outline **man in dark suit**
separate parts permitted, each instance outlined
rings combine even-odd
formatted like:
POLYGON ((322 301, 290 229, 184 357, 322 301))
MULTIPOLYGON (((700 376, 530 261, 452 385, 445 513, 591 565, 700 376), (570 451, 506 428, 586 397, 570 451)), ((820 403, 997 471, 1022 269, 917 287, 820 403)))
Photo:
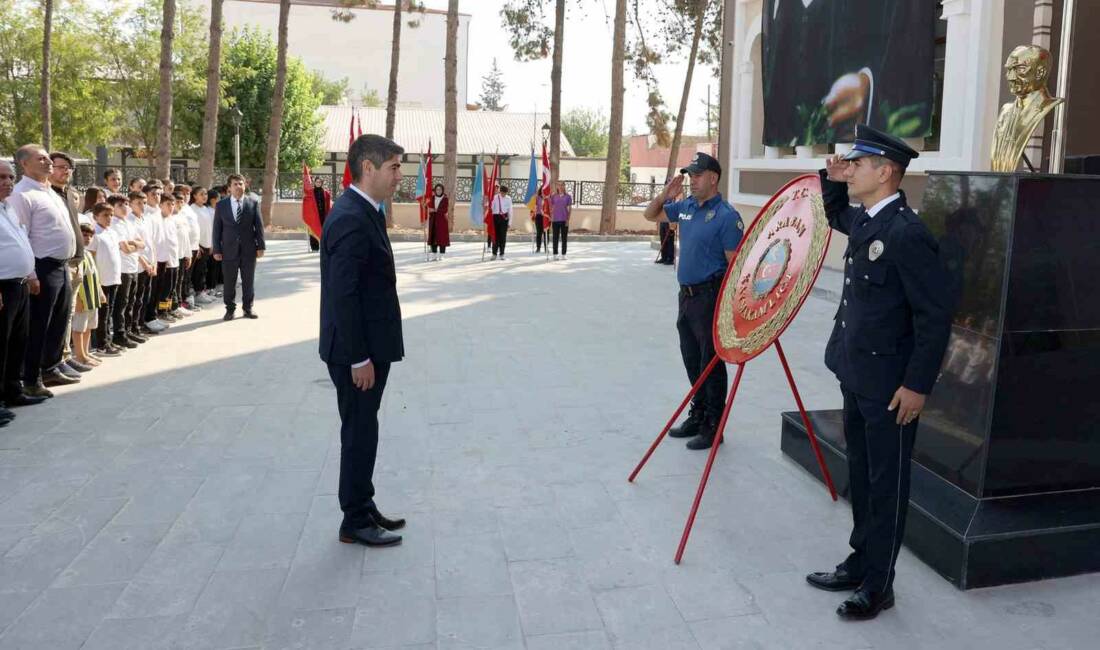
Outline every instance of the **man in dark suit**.
POLYGON ((232 174, 227 177, 229 196, 216 204, 213 223, 212 246, 214 259, 222 262, 224 281, 223 297, 226 308, 224 320, 232 320, 235 314, 236 283, 239 272, 241 278, 244 316, 251 319, 259 318, 253 310, 255 269, 257 259, 263 257, 265 248, 264 230, 257 200, 245 195, 245 181, 242 175, 232 174))
POLYGON ((826 364, 839 378, 844 401, 844 429, 848 456, 854 527, 849 542, 854 551, 832 571, 807 575, 809 584, 828 591, 856 590, 836 611, 840 617, 859 620, 871 618, 894 605, 894 567, 904 535, 910 480, 910 462, 919 415, 939 373, 950 331, 952 314, 950 285, 934 239, 898 188, 908 162, 919 154, 894 137, 859 124, 854 149, 843 158, 835 156, 820 173, 826 212, 831 226, 849 237, 845 258, 845 276, 842 299, 826 351, 826 364), (850 198, 863 204, 852 208, 850 198))
POLYGON ((404 352, 395 267, 381 205, 393 196, 400 182, 402 147, 383 137, 371 134, 357 137, 347 154, 353 182, 336 201, 323 226, 320 249, 321 297, 319 353, 336 388, 341 424, 341 460, 338 496, 344 517, 338 534, 341 542, 384 547, 401 543, 401 536, 391 533, 405 526, 405 520, 384 517, 375 504, 373 478, 379 432, 377 415, 392 363, 402 359, 404 352))

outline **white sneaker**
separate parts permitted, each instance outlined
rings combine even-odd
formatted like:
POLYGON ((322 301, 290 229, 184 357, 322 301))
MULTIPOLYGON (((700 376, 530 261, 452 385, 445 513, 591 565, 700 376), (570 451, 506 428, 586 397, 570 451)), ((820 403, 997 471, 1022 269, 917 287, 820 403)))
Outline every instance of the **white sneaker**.
POLYGON ((491 258, 491 260, 497 260, 497 257, 499 257, 495 254, 493 254, 491 258))
POLYGON ((559 255, 555 254, 554 256, 553 254, 553 260, 555 261, 559 260, 559 255))
POLYGON ((157 320, 145 322, 146 327, 154 331, 159 332, 164 331, 167 327, 167 325, 161 321, 157 320))
POLYGON ((208 291, 202 291, 196 298, 196 302, 203 305, 212 303, 215 299, 210 295, 208 291))
POLYGON ((158 319, 155 321, 158 323, 162 326, 162 329, 168 329, 171 325, 172 324, 166 321, 158 319))
POLYGON ((171 312, 174 316, 189 316, 195 313, 185 307, 184 307, 182 303, 179 307, 171 312))

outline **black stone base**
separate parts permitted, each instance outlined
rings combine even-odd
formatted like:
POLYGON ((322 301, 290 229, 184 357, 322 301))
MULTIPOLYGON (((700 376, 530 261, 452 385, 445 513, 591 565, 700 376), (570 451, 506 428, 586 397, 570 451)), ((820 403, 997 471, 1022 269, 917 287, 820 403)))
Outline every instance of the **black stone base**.
MULTIPOLYGON (((916 556, 962 590, 1100 571, 1100 488, 1010 497, 977 499, 914 461, 912 471, 910 506, 904 543, 916 556)), ((848 498, 848 471, 840 410, 813 411, 808 413, 838 492, 848 498)), ((821 476, 798 412, 782 413, 781 451, 820 480, 821 476)))

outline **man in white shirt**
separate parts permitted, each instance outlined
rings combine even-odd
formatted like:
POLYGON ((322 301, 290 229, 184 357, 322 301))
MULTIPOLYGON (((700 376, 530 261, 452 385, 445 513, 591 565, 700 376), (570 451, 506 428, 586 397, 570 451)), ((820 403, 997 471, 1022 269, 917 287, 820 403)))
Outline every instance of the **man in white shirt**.
POLYGON ((4 426, 16 416, 5 408, 33 404, 43 401, 46 396, 30 397, 24 393, 21 381, 27 342, 29 319, 28 305, 29 301, 28 280, 34 273, 34 258, 29 239, 6 202, 14 187, 15 174, 14 167, 6 161, 0 161, 0 403, 0 427, 4 426))
MULTIPOLYGON (((35 267, 28 282, 30 294, 30 322, 23 376, 25 392, 32 396, 50 397, 43 383, 42 365, 47 351, 52 355, 62 349, 72 305, 73 296, 68 277, 68 263, 76 253, 77 245, 68 207, 62 198, 49 187, 48 178, 53 166, 49 155, 41 145, 31 144, 16 150, 15 161, 23 169, 24 177, 15 187, 7 204, 25 230, 35 258, 35 267)), ((58 384, 76 383, 57 370, 49 372, 49 379, 58 384)))
POLYGON ((507 186, 500 186, 498 194, 494 197, 491 207, 494 223, 494 236, 492 252, 492 259, 500 259, 504 259, 506 241, 508 229, 512 215, 513 207, 507 186))

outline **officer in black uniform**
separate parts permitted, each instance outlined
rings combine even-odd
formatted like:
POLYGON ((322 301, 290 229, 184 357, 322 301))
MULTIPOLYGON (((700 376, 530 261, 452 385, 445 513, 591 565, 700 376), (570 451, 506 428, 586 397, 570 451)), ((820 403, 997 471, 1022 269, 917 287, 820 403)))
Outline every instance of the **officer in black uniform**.
POLYGON ((937 378, 949 336, 952 312, 947 275, 939 257, 937 243, 898 189, 908 163, 919 154, 894 137, 859 124, 854 149, 844 157, 835 156, 820 173, 827 216, 832 227, 848 236, 842 299, 826 351, 826 365, 839 378, 844 401, 844 424, 848 455, 854 527, 849 541, 853 552, 832 571, 807 575, 810 585, 830 591, 856 590, 836 611, 843 619, 869 619, 894 605, 894 565, 904 534, 910 482, 910 459, 920 412, 937 378), (852 208, 850 198, 863 204, 852 208))
MULTIPOLYGON (((692 386, 715 355, 712 328, 719 290, 728 266, 744 233, 744 224, 737 212, 721 195, 717 188, 722 166, 713 157, 701 152, 680 173, 689 175, 691 196, 676 202, 683 188, 683 175, 677 175, 646 207, 644 217, 650 221, 677 223, 681 252, 677 275, 680 286, 677 324, 682 360, 692 386)), ((708 449, 712 446, 726 398, 727 375, 724 363, 719 362, 693 399, 688 419, 680 426, 670 430, 669 437, 690 439, 686 447, 695 450, 708 449)))

